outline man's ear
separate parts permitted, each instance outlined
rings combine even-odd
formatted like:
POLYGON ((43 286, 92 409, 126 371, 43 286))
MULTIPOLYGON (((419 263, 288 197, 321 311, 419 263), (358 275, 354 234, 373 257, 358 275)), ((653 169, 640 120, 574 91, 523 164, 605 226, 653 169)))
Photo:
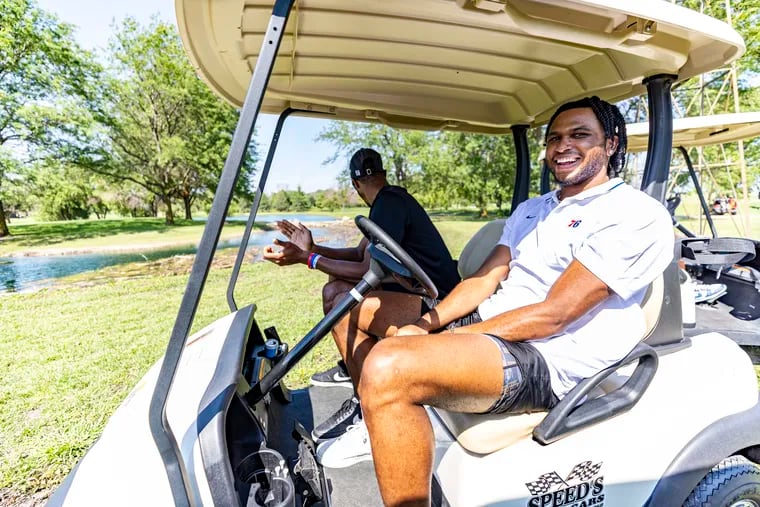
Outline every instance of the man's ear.
POLYGON ((606 142, 607 150, 607 154, 608 156, 612 156, 615 152, 617 149, 619 140, 618 136, 614 136, 610 139, 607 139, 606 142))

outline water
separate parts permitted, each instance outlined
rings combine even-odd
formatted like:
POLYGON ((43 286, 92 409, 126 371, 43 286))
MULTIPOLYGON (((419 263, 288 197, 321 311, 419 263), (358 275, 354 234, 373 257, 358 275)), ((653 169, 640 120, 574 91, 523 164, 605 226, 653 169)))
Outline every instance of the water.
MULTIPOLYGON (((194 254, 198 247, 191 245, 187 246, 150 250, 142 252, 100 253, 48 256, 37 256, 0 258, 0 293, 21 291, 50 285, 58 278, 128 263, 153 261, 178 255, 194 254)), ((283 219, 318 222, 335 221, 334 217, 288 214, 290 215, 264 215, 257 218, 257 222, 270 222, 283 219)), ((283 236, 277 231, 252 232, 248 246, 263 246, 272 244, 274 239, 283 236)), ((239 246, 240 238, 232 240, 220 240, 218 249, 230 248, 239 246)), ((313 228, 312 233, 315 241, 323 242, 328 231, 321 228, 313 228)), ((326 242, 330 246, 345 246, 326 242)), ((235 220, 239 217, 231 217, 235 220)), ((241 220, 247 220, 246 216, 241 220)))

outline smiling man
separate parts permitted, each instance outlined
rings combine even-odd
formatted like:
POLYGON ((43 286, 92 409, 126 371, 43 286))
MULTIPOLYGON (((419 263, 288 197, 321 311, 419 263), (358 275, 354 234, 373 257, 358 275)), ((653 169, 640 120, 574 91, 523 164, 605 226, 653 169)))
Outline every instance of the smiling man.
POLYGON ((409 295, 383 295, 367 299, 333 330, 353 371, 359 372, 358 388, 368 430, 351 432, 320 446, 318 454, 324 463, 334 461, 337 454, 355 452, 363 445, 371 450, 383 499, 387 505, 429 505, 434 443, 434 436, 424 405, 471 413, 516 413, 550 409, 579 382, 624 357, 642 337, 645 324, 641 303, 647 287, 672 261, 674 235, 669 214, 660 203, 618 179, 625 159, 626 138, 625 123, 617 107, 592 96, 560 107, 550 120, 546 132, 546 161, 560 189, 521 203, 506 223, 500 240, 476 274, 460 282, 444 300, 436 301, 409 295))

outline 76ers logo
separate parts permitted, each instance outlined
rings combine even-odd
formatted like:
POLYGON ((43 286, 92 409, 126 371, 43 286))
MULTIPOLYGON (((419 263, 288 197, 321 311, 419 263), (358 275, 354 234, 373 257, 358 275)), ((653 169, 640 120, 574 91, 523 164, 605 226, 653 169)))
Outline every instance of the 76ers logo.
POLYGON ((578 219, 574 219, 569 222, 568 227, 576 228, 581 224, 582 220, 578 219))
POLYGON ((525 484, 532 497, 528 502, 527 507, 598 507, 604 505, 604 493, 603 476, 599 475, 603 463, 594 464, 590 461, 585 461, 574 466, 568 476, 564 479, 554 471, 543 474, 536 480, 525 484))

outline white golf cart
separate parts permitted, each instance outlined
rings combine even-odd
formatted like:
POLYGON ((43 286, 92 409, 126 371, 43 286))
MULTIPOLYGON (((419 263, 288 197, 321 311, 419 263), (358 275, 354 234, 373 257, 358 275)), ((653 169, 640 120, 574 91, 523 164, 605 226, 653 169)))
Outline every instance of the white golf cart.
MULTIPOLYGON (((711 206, 705 198, 701 183, 689 154, 688 148, 735 142, 760 137, 760 112, 748 112, 683 118, 673 120, 673 147, 680 152, 700 203, 701 213, 710 230, 710 237, 699 237, 678 221, 675 215, 678 198, 668 199, 675 226, 684 237, 682 254, 687 269, 693 278, 707 284, 723 284, 727 288, 725 294, 707 304, 698 304, 691 312, 694 316, 691 326, 685 326, 685 335, 692 336, 715 330, 731 338, 742 346, 760 347, 760 241, 747 238, 719 237, 712 217, 711 206)), ((647 151, 649 126, 646 122, 628 125, 628 151, 633 153, 647 151)))
MULTIPOLYGON (((260 331, 252 302, 240 306, 233 294, 258 204, 255 200, 228 290, 229 314, 192 336, 188 336, 246 147, 260 110, 281 115, 258 187, 259 198, 266 182, 282 125, 290 114, 384 123, 403 128, 447 129, 498 134, 512 132, 517 148, 517 176, 512 208, 527 198, 531 173, 526 130, 545 123, 558 104, 593 93, 612 102, 648 91, 652 135, 642 189, 664 202, 671 148, 670 84, 725 64, 743 53, 743 40, 724 23, 663 1, 572 0, 560 3, 541 0, 300 0, 176 0, 182 39, 201 76, 224 98, 242 107, 239 123, 166 352, 113 415, 100 438, 50 499, 49 505, 365 506, 381 504, 371 463, 339 470, 325 469, 316 462, 308 431, 341 403, 329 389, 288 390, 280 380, 368 292, 392 272, 415 278, 433 295, 436 291, 425 273, 375 225, 363 218, 356 223, 373 242, 371 269, 353 291, 291 349, 280 341, 275 330, 260 331)), ((677 267, 674 263, 651 289, 646 305, 650 330, 627 359, 578 385, 551 413, 478 417, 429 409, 437 440, 433 493, 435 505, 600 506, 760 505, 760 408, 754 371, 748 356, 728 337, 710 332, 688 338, 683 337, 677 267)), ((489 243, 487 230, 472 241, 489 243)))

